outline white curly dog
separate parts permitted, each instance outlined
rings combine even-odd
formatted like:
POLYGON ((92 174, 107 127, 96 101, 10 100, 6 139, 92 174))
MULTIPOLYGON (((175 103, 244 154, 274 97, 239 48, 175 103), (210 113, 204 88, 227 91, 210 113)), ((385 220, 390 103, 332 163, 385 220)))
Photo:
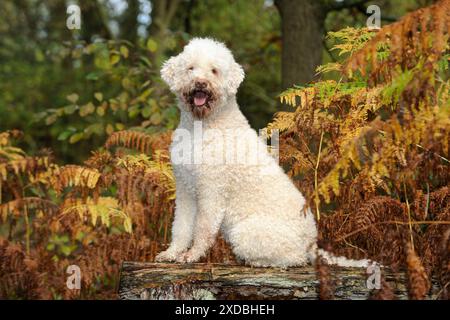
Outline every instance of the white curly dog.
POLYGON ((350 260, 343 257, 336 257, 327 252, 317 248, 317 230, 315 220, 310 210, 305 207, 305 199, 267 150, 266 144, 249 125, 236 102, 236 92, 244 77, 244 71, 224 44, 208 38, 195 38, 189 42, 181 53, 165 62, 161 71, 162 78, 176 95, 181 112, 179 125, 174 134, 170 150, 172 163, 176 179, 176 207, 172 230, 172 240, 168 249, 157 256, 155 261, 195 262, 205 255, 213 244, 220 231, 227 242, 231 244, 233 251, 237 258, 253 266, 274 266, 283 267, 303 265, 314 260, 318 254, 330 263, 345 266, 368 266, 369 260, 350 260))

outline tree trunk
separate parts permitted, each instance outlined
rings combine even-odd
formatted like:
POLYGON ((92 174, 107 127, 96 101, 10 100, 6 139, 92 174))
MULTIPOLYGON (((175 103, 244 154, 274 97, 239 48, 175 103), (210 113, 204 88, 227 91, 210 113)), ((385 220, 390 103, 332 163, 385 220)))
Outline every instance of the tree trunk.
POLYGON ((148 28, 149 36, 153 38, 157 42, 158 46, 156 51, 151 54, 151 59, 157 66, 163 61, 160 61, 165 48, 165 39, 172 20, 180 4, 180 0, 152 0, 151 19, 151 23, 148 28))
POLYGON ((81 11, 81 31, 82 39, 90 42, 93 36, 95 35, 105 39, 111 39, 112 35, 108 25, 108 18, 105 13, 101 4, 96 0, 81 0, 79 3, 81 11))
POLYGON ((138 36, 137 32, 138 30, 138 17, 140 10, 139 0, 127 0, 128 6, 126 10, 123 15, 120 28, 122 38, 130 41, 136 44, 138 36))
POLYGON ((315 72, 315 68, 321 64, 322 60, 324 29, 324 22, 327 11, 320 0, 277 0, 275 2, 281 15, 282 31, 282 89, 284 90, 295 85, 303 85, 314 79, 315 72))
MULTIPOLYGON (((156 300, 179 299, 197 300, 208 299, 304 299, 318 299, 319 283, 315 268, 310 266, 306 267, 291 268, 284 270, 277 268, 255 268, 243 266, 224 264, 170 264, 158 263, 124 262, 121 272, 118 295, 122 299, 135 299, 156 300)), ((367 288, 366 281, 369 277, 362 268, 345 268, 329 266, 329 275, 334 283, 334 299, 367 299, 371 290, 367 288)), ((382 268, 381 275, 399 299, 407 299, 406 276, 402 273, 395 273, 382 268)), ((432 294, 427 298, 433 298, 438 290, 437 285, 433 282, 432 294)))

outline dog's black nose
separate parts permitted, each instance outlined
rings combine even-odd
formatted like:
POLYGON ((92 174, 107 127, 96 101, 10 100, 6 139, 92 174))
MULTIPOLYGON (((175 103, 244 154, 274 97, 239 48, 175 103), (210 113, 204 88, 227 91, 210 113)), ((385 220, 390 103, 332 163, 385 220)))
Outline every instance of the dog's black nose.
POLYGON ((207 82, 202 80, 197 80, 195 83, 196 90, 197 89, 205 89, 207 86, 207 82))

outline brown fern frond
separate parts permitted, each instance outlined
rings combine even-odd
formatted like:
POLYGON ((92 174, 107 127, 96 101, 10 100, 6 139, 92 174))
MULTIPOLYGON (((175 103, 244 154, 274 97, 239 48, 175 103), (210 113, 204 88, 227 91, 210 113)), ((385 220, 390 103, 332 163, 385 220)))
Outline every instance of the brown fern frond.
POLYGON ((38 264, 32 257, 27 256, 23 247, 18 244, 12 243, 3 238, 0 237, 0 298, 4 299, 14 297, 18 297, 32 299, 38 298, 39 279, 38 264))
POLYGON ((61 219, 68 215, 73 214, 78 215, 80 219, 84 221, 90 219, 92 225, 95 226, 100 219, 101 224, 109 228, 117 219, 123 227, 125 231, 131 233, 132 231, 132 222, 130 218, 120 207, 117 199, 110 197, 100 197, 94 200, 90 198, 84 199, 77 199, 70 203, 73 205, 65 207, 61 213, 59 218, 61 219))
MULTIPOLYGON (((450 222, 450 187, 443 187, 427 195, 419 196, 414 205, 414 210, 423 216, 426 216, 426 220, 432 220, 440 222, 450 222)), ((424 257, 424 264, 427 270, 433 270, 439 272, 441 252, 442 242, 442 236, 448 228, 448 225, 442 224, 434 224, 428 226, 424 232, 422 249, 422 253, 424 257)))
POLYGON ((425 298, 429 291, 431 286, 428 276, 424 268, 420 259, 417 255, 410 243, 406 243, 406 262, 408 277, 408 289, 410 299, 417 300, 421 300, 425 298))
POLYGON ((9 131, 0 132, 0 147, 3 147, 8 145, 11 143, 11 139, 19 139, 23 136, 23 132, 18 130, 7 130, 9 131))
POLYGON ((114 159, 110 152, 106 150, 102 150, 100 151, 93 151, 91 157, 87 159, 84 163, 87 167, 99 170, 101 172, 104 168, 108 166, 112 166, 113 164, 114 159))
POLYGON ((175 180, 171 166, 168 160, 168 156, 163 153, 156 152, 156 156, 154 160, 150 160, 146 155, 128 156, 118 159, 117 166, 124 168, 117 171, 119 191, 118 194, 119 199, 125 203, 131 203, 137 201, 137 197, 141 192, 151 198, 161 196, 168 200, 174 199, 175 189, 175 180))
POLYGON ((406 15, 399 21, 385 26, 370 40, 359 50, 353 54, 344 67, 348 74, 358 71, 364 73, 369 70, 371 80, 376 83, 392 79, 393 73, 396 72, 394 66, 400 65, 404 68, 409 68, 417 63, 417 57, 422 56, 427 57, 427 62, 431 64, 439 60, 444 53, 448 43, 450 28, 450 0, 442 0, 431 6, 420 9, 406 15), (380 43, 385 44, 389 49, 389 55, 382 61, 376 58, 380 47, 380 43))
POLYGON ((442 237, 441 242, 441 246, 439 254, 439 258, 440 262, 438 274, 441 286, 442 287, 440 296, 438 296, 439 299, 450 300, 450 228, 448 228, 442 237))
POLYGON ((397 220, 398 221, 408 221, 407 215, 405 213, 405 205, 399 201, 390 197, 384 196, 377 196, 365 202, 365 203, 361 208, 357 210, 356 214, 350 219, 349 224, 353 221, 355 222, 355 226, 350 228, 355 230, 367 227, 373 225, 375 225, 380 222, 397 220))
POLYGON ((10 215, 17 217, 22 216, 25 207, 28 209, 38 210, 42 212, 52 213, 57 212, 58 206, 49 200, 36 197, 27 197, 23 198, 16 199, 5 203, 0 204, 0 216, 4 222, 10 215))
POLYGON ((109 136, 104 146, 109 149, 115 146, 119 146, 139 151, 139 152, 148 154, 154 150, 166 148, 167 150, 169 144, 165 144, 164 146, 161 146, 161 140, 167 143, 167 137, 171 137, 171 132, 167 132, 160 134, 150 135, 142 132, 125 130, 126 131, 121 131, 115 132, 109 136))
POLYGON ((101 176, 100 172, 96 169, 90 168, 74 165, 67 165, 59 169, 59 170, 55 175, 51 182, 53 187, 58 193, 62 192, 63 188, 70 187, 78 187, 92 189, 96 188, 99 182, 101 176))
POLYGON ((406 213, 404 204, 395 199, 385 196, 379 196, 364 200, 364 204, 359 203, 359 208, 353 205, 349 206, 350 213, 348 215, 341 212, 333 214, 320 220, 319 229, 321 238, 328 239, 333 247, 332 251, 339 255, 349 256, 355 258, 369 257, 375 261, 379 261, 384 264, 396 267, 400 266, 403 258, 403 242, 405 238, 409 237, 409 230, 407 226, 408 218, 406 213), (404 222, 404 225, 395 224, 393 221, 404 222))
POLYGON ((0 147, 8 145, 11 141, 9 140, 14 139, 19 139, 23 137, 23 132, 19 130, 7 130, 9 131, 1 132, 0 133, 0 147))
POLYGON ((443 220, 450 217, 444 217, 447 208, 450 204, 450 187, 445 186, 428 194, 424 194, 421 190, 418 194, 413 204, 413 210, 422 220, 426 220, 429 216, 438 218, 439 220, 443 220))
POLYGON ((44 156, 46 157, 27 157, 19 159, 8 161, 9 162, 0 163, 0 180, 6 181, 8 177, 8 173, 17 176, 21 174, 35 174, 39 170, 44 170, 48 168, 51 161, 50 157, 44 156))

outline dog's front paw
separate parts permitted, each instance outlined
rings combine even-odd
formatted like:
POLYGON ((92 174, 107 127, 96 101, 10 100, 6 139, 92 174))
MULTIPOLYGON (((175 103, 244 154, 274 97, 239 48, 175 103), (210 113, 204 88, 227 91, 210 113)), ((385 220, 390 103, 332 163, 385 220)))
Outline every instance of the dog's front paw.
POLYGON ((155 257, 155 261, 158 262, 171 262, 176 261, 179 256, 179 254, 173 250, 169 249, 164 251, 160 253, 155 257))
POLYGON ((197 262, 202 256, 203 255, 199 252, 195 250, 190 250, 180 255, 176 260, 177 262, 182 263, 190 263, 197 262))

